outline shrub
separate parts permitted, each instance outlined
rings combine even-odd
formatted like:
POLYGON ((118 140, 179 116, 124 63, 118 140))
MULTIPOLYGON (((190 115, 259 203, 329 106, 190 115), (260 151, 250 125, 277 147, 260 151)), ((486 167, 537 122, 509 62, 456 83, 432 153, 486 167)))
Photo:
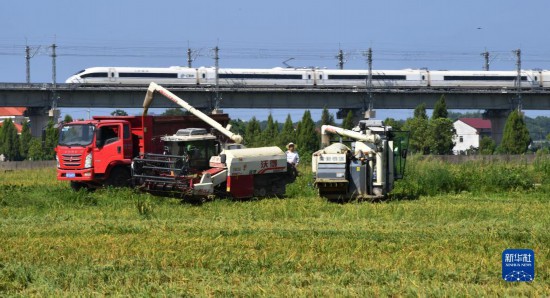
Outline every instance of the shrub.
POLYGON ((538 158, 532 165, 518 164, 508 164, 504 161, 491 162, 473 161, 460 164, 447 163, 430 157, 424 159, 414 156, 408 160, 404 180, 397 182, 392 196, 399 198, 408 198, 407 192, 411 193, 411 197, 422 195, 434 195, 446 193, 473 192, 504 192, 533 189, 535 183, 550 182, 550 158, 538 158))

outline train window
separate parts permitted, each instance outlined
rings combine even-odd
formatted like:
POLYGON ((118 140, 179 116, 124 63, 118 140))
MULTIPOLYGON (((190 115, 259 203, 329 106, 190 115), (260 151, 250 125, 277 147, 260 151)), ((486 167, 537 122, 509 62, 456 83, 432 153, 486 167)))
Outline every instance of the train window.
POLYGON ((119 73, 119 77, 132 78, 177 78, 177 73, 119 73))
MULTIPOLYGON (((332 79, 337 80, 364 80, 368 78, 368 76, 366 75, 328 75, 328 79, 330 80, 332 79)), ((406 76, 404 75, 372 75, 372 79, 375 80, 406 80, 406 76)))
POLYGON ((319 79, 322 80, 323 79, 323 75, 321 75, 323 74, 319 75, 319 79))
POLYGON ((311 79, 311 75, 308 75, 308 79, 311 79))
POLYGON ((302 75, 284 74, 251 74, 243 73, 245 74, 225 73, 221 73, 220 75, 219 73, 219 78, 226 79, 302 79, 302 75))
POLYGON ((538 81, 538 77, 536 75, 534 78, 535 81, 538 81))
POLYGON ((422 80, 425 80, 425 76, 423 74, 422 76, 422 80))
POLYGON ((90 73, 81 75, 81 78, 95 77, 96 78, 106 78, 108 77, 108 73, 106 72, 99 72, 95 73, 90 73))
POLYGON ((206 78, 206 74, 204 72, 202 75, 203 80, 204 79, 206 78))
MULTIPOLYGON (((444 80, 447 81, 457 81, 455 80, 464 81, 512 81, 516 80, 517 76, 477 76, 473 75, 475 76, 444 76, 444 80)), ((526 82, 527 78, 527 77, 522 75, 521 80, 526 82)))

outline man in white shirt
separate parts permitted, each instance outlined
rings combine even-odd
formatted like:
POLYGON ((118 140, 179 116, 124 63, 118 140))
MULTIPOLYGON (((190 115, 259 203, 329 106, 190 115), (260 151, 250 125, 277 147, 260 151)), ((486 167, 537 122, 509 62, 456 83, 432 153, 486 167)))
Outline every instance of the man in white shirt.
POLYGON ((298 154, 295 150, 295 144, 291 142, 285 147, 289 150, 286 151, 287 161, 289 163, 295 167, 298 165, 299 161, 299 156, 298 154))

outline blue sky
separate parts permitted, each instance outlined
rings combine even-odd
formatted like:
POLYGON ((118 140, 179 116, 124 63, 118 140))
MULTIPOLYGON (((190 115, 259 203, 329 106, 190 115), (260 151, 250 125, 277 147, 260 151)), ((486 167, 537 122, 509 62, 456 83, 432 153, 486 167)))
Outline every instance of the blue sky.
MULTIPOLYGON (((407 0, 395 1, 295 1, 282 0, 274 1, 135 1, 123 0, 65 1, 2 1, 0 5, 0 66, 0 82, 25 82, 24 46, 28 44, 38 51, 31 61, 31 78, 33 82, 51 82, 51 62, 48 46, 55 42, 58 46, 57 77, 58 83, 82 68, 94 66, 165 66, 186 64, 186 49, 188 45, 196 51, 194 66, 213 66, 211 47, 220 45, 220 67, 247 67, 254 68, 283 66, 282 61, 292 57, 291 65, 336 68, 336 52, 341 47, 347 55, 345 68, 367 68, 361 53, 369 47, 374 49, 374 69, 398 69, 427 67, 431 69, 481 69, 483 62, 480 52, 491 51, 491 70, 511 70, 516 66, 512 50, 522 48, 523 68, 550 69, 550 41, 547 37, 547 15, 550 10, 550 2, 545 0, 519 1, 504 0, 476 1, 407 0)), ((379 118, 390 115, 408 118, 412 111, 378 111, 379 118)), ((228 110, 233 118, 249 118, 252 112, 228 110)), ((87 113, 81 109, 64 111, 76 117, 84 117, 87 113)), ((276 118, 284 118, 288 111, 272 110, 276 118)), ((107 114, 110 110, 94 109, 91 114, 107 114)), ((292 111, 293 120, 298 120, 303 111, 292 111)), ((530 112, 532 116, 548 112, 530 112)))

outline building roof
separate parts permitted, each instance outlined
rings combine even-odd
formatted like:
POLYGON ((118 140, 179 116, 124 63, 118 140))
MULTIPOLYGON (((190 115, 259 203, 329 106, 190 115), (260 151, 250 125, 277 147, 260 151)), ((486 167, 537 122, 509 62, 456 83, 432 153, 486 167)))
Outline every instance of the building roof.
POLYGON ((490 130, 492 128, 490 120, 488 120, 480 118, 459 118, 458 120, 478 130, 482 129, 486 129, 490 130))
MULTIPOLYGON (((17 123, 13 123, 15 126, 18 134, 20 134, 22 131, 22 125, 17 123)), ((3 122, 4 121, 0 122, 0 127, 2 127, 3 123, 3 122)))
POLYGON ((26 109, 25 107, 0 107, 0 117, 5 116, 22 116, 26 109))

